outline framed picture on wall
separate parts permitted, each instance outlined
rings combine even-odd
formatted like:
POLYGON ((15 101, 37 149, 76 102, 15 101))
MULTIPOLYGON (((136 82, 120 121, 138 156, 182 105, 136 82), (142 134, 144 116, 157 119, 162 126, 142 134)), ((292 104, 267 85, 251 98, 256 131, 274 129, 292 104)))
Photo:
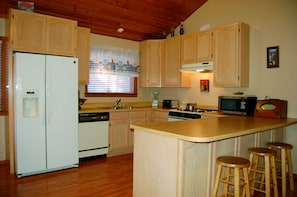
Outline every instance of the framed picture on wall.
POLYGON ((200 80, 200 92, 209 92, 209 80, 200 80))
POLYGON ((279 67, 279 46, 274 46, 272 47, 268 47, 267 50, 267 68, 274 68, 279 67))

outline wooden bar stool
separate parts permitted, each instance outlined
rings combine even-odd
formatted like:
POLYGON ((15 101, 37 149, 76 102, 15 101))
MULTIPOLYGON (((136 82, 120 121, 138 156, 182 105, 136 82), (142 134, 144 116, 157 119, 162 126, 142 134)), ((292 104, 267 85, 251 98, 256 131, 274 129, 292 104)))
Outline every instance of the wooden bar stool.
POLYGON ((293 173, 292 166, 291 149, 292 151, 293 146, 290 144, 279 142, 268 142, 267 144, 268 148, 270 148, 276 150, 279 152, 276 158, 276 162, 280 164, 280 170, 277 170, 277 172, 281 175, 276 177, 279 178, 282 180, 282 196, 285 197, 286 195, 286 189, 287 173, 288 171, 288 177, 290 185, 290 191, 294 191, 293 173), (286 169, 287 167, 287 171, 286 169))
POLYGON ((254 190, 264 193, 266 197, 270 197, 271 181, 273 187, 274 193, 274 197, 278 197, 277 181, 276 176, 275 158, 277 153, 276 151, 268 148, 264 148, 260 147, 258 148, 249 148, 248 151, 250 155, 250 162, 251 164, 249 168, 250 181, 250 186, 251 194, 254 195, 254 190), (265 185, 265 189, 263 189, 263 185, 265 185))
POLYGON ((213 194, 212 196, 215 197, 217 196, 219 184, 220 182, 224 183, 224 196, 227 197, 229 193, 235 197, 239 197, 240 195, 240 189, 243 188, 242 191, 242 196, 247 195, 245 196, 250 197, 249 183, 248 176, 248 169, 250 165, 250 163, 248 159, 243 158, 239 157, 227 156, 217 157, 218 170, 217 171, 214 187, 213 194), (225 169, 225 177, 221 177, 223 169, 224 167, 225 169), (230 187, 234 186, 234 192, 230 191, 230 187))

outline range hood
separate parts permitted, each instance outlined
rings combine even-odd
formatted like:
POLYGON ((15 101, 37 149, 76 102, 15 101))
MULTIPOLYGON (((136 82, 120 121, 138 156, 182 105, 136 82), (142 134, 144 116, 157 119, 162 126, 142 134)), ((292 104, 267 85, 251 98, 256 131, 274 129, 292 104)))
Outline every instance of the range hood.
POLYGON ((180 70, 180 72, 195 72, 212 71, 213 69, 214 64, 211 60, 210 62, 204 62, 189 64, 183 64, 180 70))

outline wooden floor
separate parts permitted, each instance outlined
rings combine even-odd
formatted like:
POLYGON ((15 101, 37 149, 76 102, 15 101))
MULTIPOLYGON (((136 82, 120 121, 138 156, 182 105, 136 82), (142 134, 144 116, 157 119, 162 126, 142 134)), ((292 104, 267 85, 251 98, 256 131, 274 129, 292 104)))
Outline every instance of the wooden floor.
POLYGON ((25 177, 19 179, 9 173, 9 169, 7 164, 0 164, 0 197, 9 196, 40 197, 44 196, 53 197, 65 197, 72 196, 70 197, 83 196, 126 197, 132 197, 133 163, 133 157, 131 153, 127 155, 108 158, 102 158, 80 162, 79 168, 75 168, 33 176, 25 177))
MULTIPOLYGON (((33 176, 25 177, 19 179, 9 173, 9 167, 8 163, 0 163, 0 197, 20 196, 21 197, 41 197, 45 196, 50 197, 67 197, 69 196, 73 197, 80 196, 113 197, 131 197, 133 189, 133 155, 131 154, 124 155, 108 158, 98 158, 90 160, 82 161, 81 160, 79 168, 75 168, 33 176)), ((288 192, 287 197, 297 197, 297 183, 295 179, 295 192, 288 192)), ((265 197, 261 194, 256 194, 255 197, 265 197)))

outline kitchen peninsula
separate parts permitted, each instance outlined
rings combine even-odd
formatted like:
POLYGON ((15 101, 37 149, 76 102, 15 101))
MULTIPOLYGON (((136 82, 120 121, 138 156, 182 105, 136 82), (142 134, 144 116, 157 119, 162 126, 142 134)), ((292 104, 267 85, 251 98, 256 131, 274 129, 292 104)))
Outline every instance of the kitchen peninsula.
POLYGON ((216 157, 223 155, 233 155, 248 158, 247 147, 258 146, 265 146, 267 141, 284 141, 285 132, 285 128, 290 125, 297 124, 297 119, 273 119, 237 116, 217 117, 206 117, 201 119, 197 119, 182 121, 159 123, 152 123, 140 125, 131 125, 134 130, 134 148, 133 197, 143 197, 148 196, 161 197, 168 196, 172 197, 191 196, 211 196, 216 170, 216 157))

